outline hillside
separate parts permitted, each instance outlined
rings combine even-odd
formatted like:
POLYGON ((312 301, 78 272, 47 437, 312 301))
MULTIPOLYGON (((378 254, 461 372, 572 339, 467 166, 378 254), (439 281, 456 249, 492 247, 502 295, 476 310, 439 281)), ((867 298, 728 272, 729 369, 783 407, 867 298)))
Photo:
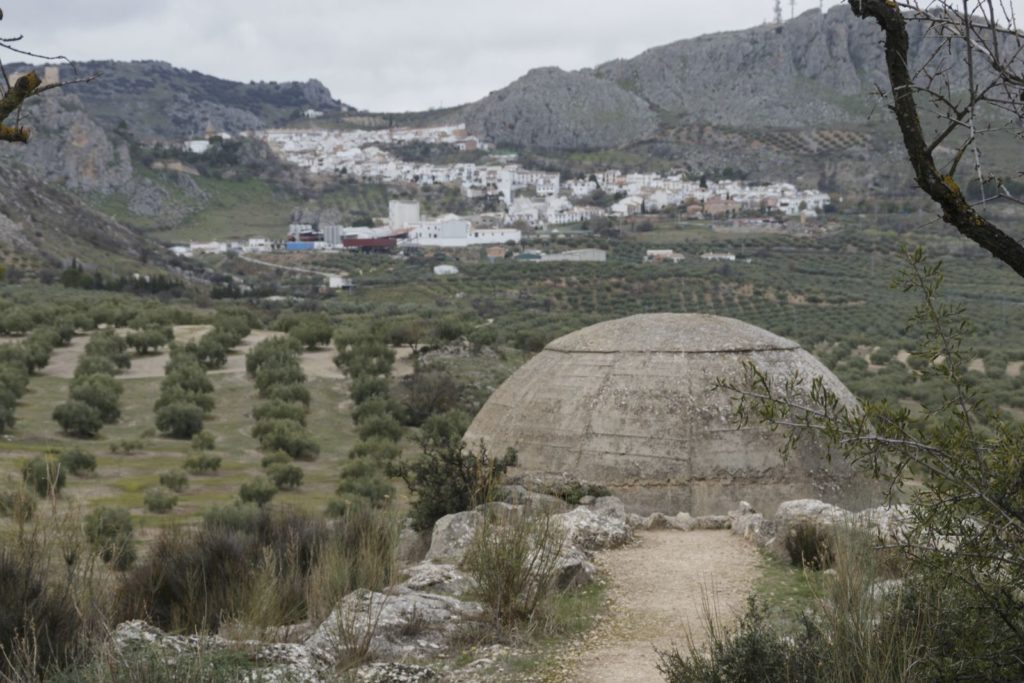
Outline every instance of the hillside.
MULTIPOLYGON (((233 133, 280 125, 301 117, 301 112, 310 108, 333 111, 353 109, 334 99, 328 89, 314 79, 303 83, 239 83, 177 68, 161 62, 144 61, 136 62, 85 62, 59 68, 62 80, 95 73, 102 75, 91 83, 74 85, 28 102, 22 116, 33 132, 30 145, 0 147, 0 157, 20 163, 45 181, 59 183, 74 191, 124 194, 141 207, 158 203, 151 188, 145 187, 133 165, 132 148, 151 148, 155 145, 176 148, 184 140, 219 133, 233 133)), ((26 64, 7 65, 10 74, 27 68, 26 64)))
POLYGON ((61 66, 61 79, 99 72, 102 76, 91 83, 69 87, 67 91, 78 96, 92 117, 108 131, 120 129, 142 143, 167 142, 176 143, 187 138, 204 136, 209 132, 236 132, 280 125, 300 117, 303 110, 311 108, 327 111, 353 111, 351 107, 333 98, 331 92, 319 81, 312 79, 305 82, 237 82, 183 69, 158 61, 93 61, 77 63, 75 73, 70 66, 61 66))
MULTIPOLYGON (((783 177, 830 190, 896 191, 910 186, 893 122, 876 94, 876 84, 887 84, 877 27, 856 17, 842 4, 823 14, 813 9, 784 24, 702 36, 651 49, 631 59, 619 60, 576 72, 537 68, 507 87, 465 107, 464 114, 471 129, 503 145, 531 149, 540 154, 562 156, 571 151, 629 150, 618 158, 665 162, 695 172, 730 171, 756 179, 783 177)), ((913 58, 920 63, 935 43, 922 39, 923 24, 912 24, 913 58)), ((953 83, 962 75, 951 72, 953 83)))
POLYGON ((0 165, 0 262, 8 277, 53 275, 74 260, 86 267, 98 266, 108 273, 126 274, 154 269, 166 260, 164 251, 158 245, 90 207, 67 191, 42 183, 27 171, 8 165, 0 165))

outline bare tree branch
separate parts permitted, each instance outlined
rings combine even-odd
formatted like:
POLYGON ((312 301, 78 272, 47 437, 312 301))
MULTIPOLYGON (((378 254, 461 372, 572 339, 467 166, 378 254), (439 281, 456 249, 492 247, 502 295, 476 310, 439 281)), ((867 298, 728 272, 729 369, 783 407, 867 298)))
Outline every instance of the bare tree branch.
MULTIPOLYGON (((978 104, 986 100, 989 87, 979 88, 975 81, 974 53, 980 52, 1005 86, 1021 76, 1000 59, 1000 53, 994 45, 978 51, 979 31, 983 25, 993 32, 997 44, 1003 34, 1020 38, 1017 32, 993 28, 997 24, 994 10, 976 22, 975 13, 965 0, 963 12, 955 13, 944 3, 939 3, 939 15, 891 0, 850 0, 851 9, 857 17, 876 20, 884 34, 884 51, 893 99, 892 109, 896 117, 918 186, 942 208, 943 220, 1024 277, 1024 246, 974 209, 952 176, 963 154, 969 149, 974 149, 975 170, 983 186, 980 155, 976 145, 975 111, 978 104), (969 85, 966 119, 955 115, 963 110, 953 106, 951 99, 941 93, 928 92, 952 111, 951 130, 942 133, 931 145, 926 141, 914 93, 918 90, 909 68, 910 40, 907 29, 907 19, 902 9, 919 9, 913 18, 927 22, 939 32, 963 37, 967 50, 969 85), (957 128, 955 120, 967 126, 967 142, 957 146, 957 155, 947 174, 940 173, 933 156, 937 144, 957 128)), ((948 92, 952 89, 947 78, 944 89, 948 92)))
MULTIPOLYGON (((26 100, 51 90, 74 84, 90 82, 99 77, 98 73, 83 78, 44 84, 34 71, 19 77, 13 85, 9 85, 10 79, 1 59, 0 62, 0 76, 3 80, 0 101, 0 142, 8 142, 27 143, 30 136, 30 129, 17 125, 4 125, 6 120, 21 109, 26 100)), ((64 56, 47 56, 14 47, 10 43, 21 41, 22 35, 10 37, 0 37, 0 47, 18 54, 49 61, 65 61, 74 69, 74 64, 64 56)), ((3 13, 0 9, 0 20, 3 20, 3 13)))

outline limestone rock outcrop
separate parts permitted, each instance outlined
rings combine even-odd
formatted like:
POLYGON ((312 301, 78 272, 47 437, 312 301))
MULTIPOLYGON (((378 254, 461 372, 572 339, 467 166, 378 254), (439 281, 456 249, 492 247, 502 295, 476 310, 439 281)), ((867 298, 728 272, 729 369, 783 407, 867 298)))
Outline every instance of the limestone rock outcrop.
POLYGON ((859 510, 875 502, 874 486, 841 460, 828 460, 822 447, 806 439, 785 459, 778 453, 784 436, 758 424, 739 429, 733 420, 732 395, 715 387, 718 380, 741 382, 745 362, 751 363, 780 384, 798 372, 807 387, 816 376, 846 404, 854 407, 855 398, 828 369, 793 342, 741 321, 708 315, 667 313, 634 316, 593 325, 553 341, 512 376, 487 401, 465 435, 468 443, 484 442, 492 453, 514 447, 519 459, 515 474, 527 473, 534 479, 565 477, 565 473, 607 487, 626 504, 628 512, 675 514, 682 510, 695 516, 724 515, 743 499, 760 509, 774 510, 781 501, 815 497, 859 510))

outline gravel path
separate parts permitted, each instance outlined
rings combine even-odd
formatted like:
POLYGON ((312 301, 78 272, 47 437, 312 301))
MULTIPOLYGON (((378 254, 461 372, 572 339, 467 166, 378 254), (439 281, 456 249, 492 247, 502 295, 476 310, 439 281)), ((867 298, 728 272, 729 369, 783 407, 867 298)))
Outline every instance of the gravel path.
POLYGON ((699 642, 703 636, 702 605, 706 594, 723 620, 740 613, 758 575, 760 558, 753 546, 727 531, 700 531, 684 532, 667 530, 640 533, 638 543, 625 548, 599 553, 596 562, 609 579, 610 617, 587 635, 581 644, 578 659, 569 667, 576 673, 569 679, 581 683, 617 683, 658 681, 663 680, 657 670, 657 649, 685 648, 687 631, 699 642))

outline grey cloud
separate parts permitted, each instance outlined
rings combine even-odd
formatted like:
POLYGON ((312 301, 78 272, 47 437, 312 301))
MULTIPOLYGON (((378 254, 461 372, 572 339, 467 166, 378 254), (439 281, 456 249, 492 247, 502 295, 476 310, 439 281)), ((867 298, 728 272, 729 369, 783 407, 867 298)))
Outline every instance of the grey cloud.
MULTIPOLYGON (((770 17, 773 0, 724 0, 711 4, 689 0, 633 0, 628 3, 599 3, 592 0, 519 0, 515 4, 457 0, 293 0, 289 2, 251 0, 0 0, 5 16, 0 30, 26 34, 26 45, 41 51, 59 51, 76 59, 161 59, 182 67, 236 80, 322 80, 339 99, 359 107, 377 110, 419 109, 476 100, 535 67, 552 66, 574 69, 631 56, 647 48, 712 31, 738 29, 757 24, 770 17)), ((798 12, 818 6, 816 0, 798 0, 798 12)))

